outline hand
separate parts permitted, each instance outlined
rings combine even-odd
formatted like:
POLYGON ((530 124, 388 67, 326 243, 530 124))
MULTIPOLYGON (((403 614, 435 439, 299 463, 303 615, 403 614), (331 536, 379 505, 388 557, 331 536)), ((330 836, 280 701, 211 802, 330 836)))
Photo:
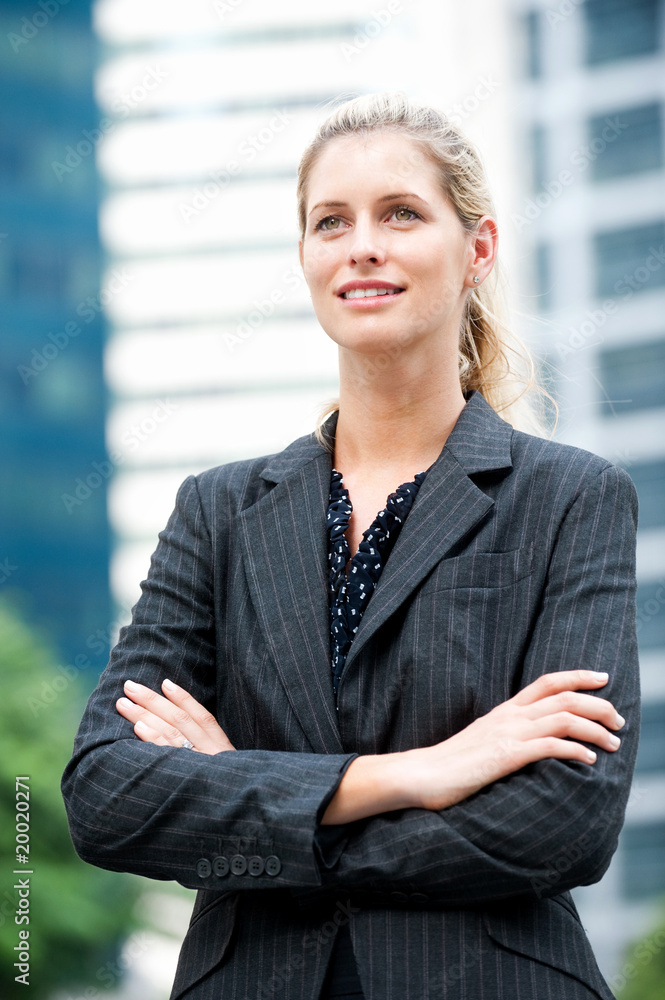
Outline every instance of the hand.
POLYGON ((403 753, 404 777, 408 782, 414 799, 408 804, 434 810, 440 810, 463 800, 487 785, 520 769, 530 763, 548 758, 577 760, 589 764, 596 760, 597 754, 575 740, 583 740, 613 753, 621 743, 609 730, 622 728, 624 722, 608 700, 578 693, 579 689, 597 689, 607 683, 607 675, 585 669, 545 674, 507 701, 499 705, 452 737, 435 746, 408 751, 403 753))
POLYGON ((213 715, 209 712, 186 691, 169 680, 163 680, 162 687, 165 697, 143 685, 127 680, 124 685, 126 697, 118 699, 116 706, 119 713, 134 724, 135 733, 141 740, 158 745, 182 747, 185 739, 191 742, 195 751, 211 755, 221 752, 235 749, 213 715))

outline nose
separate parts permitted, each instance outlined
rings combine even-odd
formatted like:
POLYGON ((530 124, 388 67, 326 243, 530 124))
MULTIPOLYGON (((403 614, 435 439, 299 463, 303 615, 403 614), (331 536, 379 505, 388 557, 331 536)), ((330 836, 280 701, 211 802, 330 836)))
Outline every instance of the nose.
POLYGON ((386 252, 384 235, 380 231, 376 224, 369 219, 364 219, 359 217, 356 221, 353 231, 353 236, 349 245, 349 264, 358 265, 369 263, 380 266, 385 260, 386 252))

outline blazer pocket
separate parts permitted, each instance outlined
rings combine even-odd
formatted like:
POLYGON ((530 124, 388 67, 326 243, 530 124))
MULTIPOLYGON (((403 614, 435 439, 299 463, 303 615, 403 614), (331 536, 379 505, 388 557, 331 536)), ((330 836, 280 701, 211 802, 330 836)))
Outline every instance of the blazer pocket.
POLYGON ((535 566, 536 547, 532 544, 515 550, 503 552, 476 552, 442 559, 437 565, 432 575, 430 587, 433 592, 456 589, 498 589, 512 586, 532 573, 535 566))
POLYGON ((219 893, 201 890, 197 895, 188 930, 181 948, 170 1000, 175 1000, 219 965, 227 953, 235 927, 238 898, 238 893, 233 891, 219 893))
POLYGON ((527 957, 573 977, 593 992, 602 1000, 615 1000, 599 969, 589 942, 573 904, 565 898, 555 897, 537 901, 531 900, 509 901, 485 911, 484 918, 486 928, 491 938, 505 949, 513 953, 527 957))

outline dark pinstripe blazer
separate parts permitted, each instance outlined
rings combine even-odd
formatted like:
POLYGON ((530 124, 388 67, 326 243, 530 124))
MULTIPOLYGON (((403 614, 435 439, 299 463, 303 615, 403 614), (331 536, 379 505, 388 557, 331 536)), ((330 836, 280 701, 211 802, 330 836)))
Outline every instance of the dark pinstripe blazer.
POLYGON ((598 969, 568 890, 601 878, 617 845, 634 764, 639 726, 634 563, 637 507, 634 486, 625 472, 591 453, 515 431, 474 391, 421 489, 365 613, 344 667, 336 712, 331 685, 325 524, 332 458, 310 434, 273 456, 228 464, 186 480, 155 553, 142 595, 85 712, 62 784, 74 843, 82 859, 102 867, 177 882, 199 890, 171 996, 200 1000, 313 999, 319 994, 337 927, 348 922, 367 1000, 442 998, 553 1000, 612 996, 598 969), (608 696, 627 721, 618 753, 599 752, 595 766, 551 759, 534 763, 442 812, 413 809, 383 814, 326 832, 340 835, 318 843, 317 822, 355 754, 395 752, 444 740, 545 672, 575 667, 609 670, 608 696), (113 706, 127 677, 158 689, 165 675, 182 684, 214 712, 237 750, 210 756, 142 743, 113 706))

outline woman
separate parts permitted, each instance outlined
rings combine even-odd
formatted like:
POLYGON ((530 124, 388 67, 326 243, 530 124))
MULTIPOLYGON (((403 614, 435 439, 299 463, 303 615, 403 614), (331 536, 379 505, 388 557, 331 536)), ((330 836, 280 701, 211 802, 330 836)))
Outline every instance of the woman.
POLYGON ((85 861, 199 888, 171 997, 414 998, 611 998, 567 890, 599 880, 610 862, 622 824, 636 752, 639 713, 634 598, 636 495, 628 475, 595 455, 517 429, 528 417, 506 333, 496 318, 489 280, 497 254, 497 227, 477 154, 444 116, 389 94, 351 100, 334 111, 302 158, 299 173, 300 258, 318 320, 339 348, 340 398, 319 429, 275 455, 221 466, 183 483, 136 608, 88 705, 63 782, 74 844, 85 861))

